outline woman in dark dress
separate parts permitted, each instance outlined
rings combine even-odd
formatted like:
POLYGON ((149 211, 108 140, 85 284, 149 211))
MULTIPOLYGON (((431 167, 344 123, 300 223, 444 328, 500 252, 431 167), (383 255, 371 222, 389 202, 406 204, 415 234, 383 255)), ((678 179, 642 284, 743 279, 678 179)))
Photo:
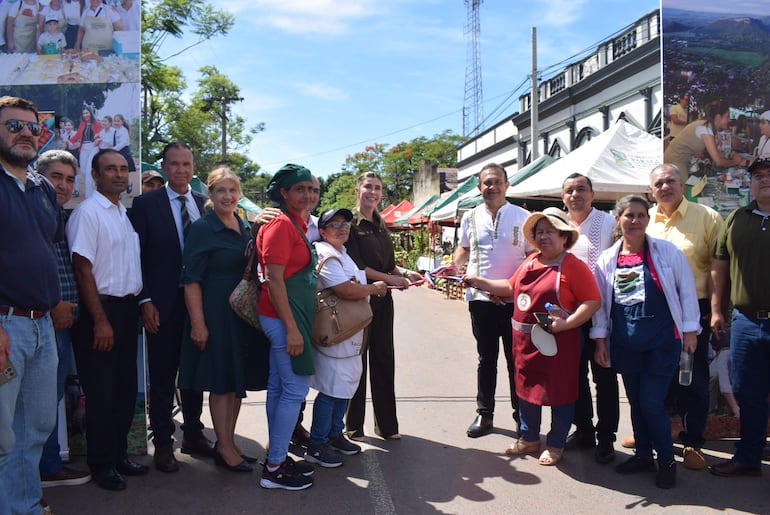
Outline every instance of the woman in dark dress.
POLYGON ((264 336, 237 317, 228 302, 229 296, 241 278, 248 257, 245 251, 251 238, 250 227, 234 213, 241 194, 238 177, 228 167, 218 167, 209 174, 208 182, 210 207, 202 217, 191 225, 185 239, 182 279, 189 316, 190 327, 182 347, 179 377, 179 387, 210 392, 209 401, 213 424, 217 439, 215 462, 231 471, 246 472, 253 470, 245 461, 257 461, 244 455, 234 441, 235 427, 241 404, 247 390, 261 390, 266 389, 269 347, 264 336))

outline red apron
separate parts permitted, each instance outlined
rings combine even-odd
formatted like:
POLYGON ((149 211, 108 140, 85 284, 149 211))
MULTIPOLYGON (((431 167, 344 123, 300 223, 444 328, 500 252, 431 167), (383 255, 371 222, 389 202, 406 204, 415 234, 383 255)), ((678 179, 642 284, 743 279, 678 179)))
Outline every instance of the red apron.
POLYGON ((513 351, 515 359, 515 376, 516 392, 518 396, 528 402, 543 406, 559 406, 575 402, 578 397, 578 384, 580 349, 580 328, 554 334, 558 350, 555 356, 544 356, 536 348, 531 340, 530 329, 536 322, 533 312, 546 312, 544 304, 548 302, 560 305, 558 290, 560 279, 561 261, 555 266, 550 266, 534 269, 533 264, 538 255, 533 255, 523 264, 514 289, 514 297, 516 304, 513 319, 513 351))

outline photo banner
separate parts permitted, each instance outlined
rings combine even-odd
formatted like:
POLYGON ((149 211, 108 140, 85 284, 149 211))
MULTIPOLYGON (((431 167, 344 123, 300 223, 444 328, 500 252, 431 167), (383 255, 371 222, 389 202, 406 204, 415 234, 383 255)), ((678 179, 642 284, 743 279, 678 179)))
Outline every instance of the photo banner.
POLYGON ((128 208, 135 196, 141 192, 139 135, 141 123, 140 112, 140 25, 141 13, 139 0, 1 0, 0 9, 0 96, 9 95, 22 97, 35 102, 40 112, 40 118, 45 128, 40 141, 40 152, 51 149, 67 150, 77 157, 80 167, 73 198, 65 207, 71 210, 95 190, 90 175, 92 156, 102 148, 115 148, 127 159, 130 171, 129 186, 120 199, 128 208))
POLYGON ((663 63, 663 85, 666 126, 665 161, 677 164, 687 181, 687 198, 716 209, 724 216, 749 202, 749 179, 745 163, 756 157, 770 157, 770 123, 761 121, 765 116, 770 120, 770 8, 765 0, 751 0, 735 3, 712 0, 662 0, 663 63), (715 107, 728 114, 709 118, 715 107), (705 141, 711 138, 714 144, 708 149, 705 141))

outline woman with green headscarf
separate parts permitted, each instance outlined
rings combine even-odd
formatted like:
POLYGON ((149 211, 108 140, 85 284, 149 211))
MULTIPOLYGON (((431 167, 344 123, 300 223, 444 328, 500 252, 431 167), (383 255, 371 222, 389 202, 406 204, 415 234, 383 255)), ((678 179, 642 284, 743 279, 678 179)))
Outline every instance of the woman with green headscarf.
POLYGON ((269 450, 260 481, 261 487, 301 490, 312 486, 312 466, 303 462, 296 463, 288 457, 289 442, 297 421, 301 405, 309 390, 309 376, 314 373, 310 340, 314 313, 316 278, 316 255, 314 249, 305 236, 307 213, 314 206, 313 185, 310 171, 300 165, 286 164, 272 177, 267 188, 267 193, 279 206, 283 213, 260 228, 255 242, 266 285, 260 296, 258 312, 262 328, 270 342, 269 374, 266 405, 269 437, 269 450))

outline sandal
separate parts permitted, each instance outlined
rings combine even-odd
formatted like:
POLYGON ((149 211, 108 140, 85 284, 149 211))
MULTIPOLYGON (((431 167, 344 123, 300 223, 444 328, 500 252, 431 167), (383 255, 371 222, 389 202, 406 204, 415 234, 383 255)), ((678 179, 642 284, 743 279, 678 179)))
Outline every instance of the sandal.
POLYGON ((521 439, 517 439, 505 450, 505 454, 509 456, 514 456, 535 455, 540 451, 540 441, 528 442, 521 439))
POLYGON ((562 457, 564 452, 564 448, 556 448, 547 446, 540 456, 538 461, 539 465, 550 466, 556 465, 560 461, 562 457))

